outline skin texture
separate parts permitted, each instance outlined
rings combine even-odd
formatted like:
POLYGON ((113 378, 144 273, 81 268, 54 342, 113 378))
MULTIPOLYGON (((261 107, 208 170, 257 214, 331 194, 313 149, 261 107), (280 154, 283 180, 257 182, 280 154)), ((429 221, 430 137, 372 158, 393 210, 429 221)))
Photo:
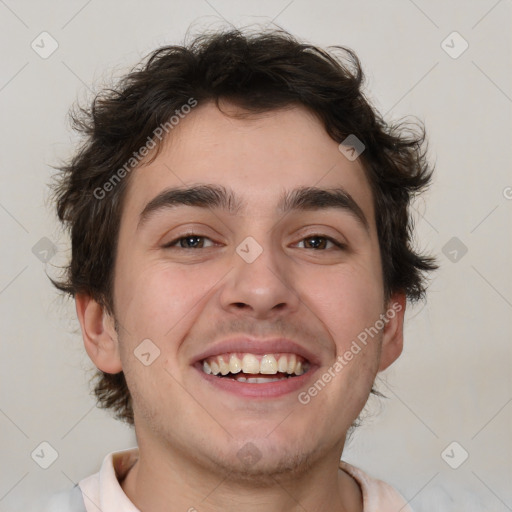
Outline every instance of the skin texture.
MULTIPOLYGON (((132 172, 122 213, 114 283, 114 307, 119 329, 95 301, 81 294, 75 300, 87 353, 98 368, 110 373, 124 371, 132 396, 140 458, 121 485, 128 496, 141 511, 188 510, 260 510, 263 503, 267 511, 362 511, 360 489, 353 479, 338 468, 348 429, 364 407, 377 373, 392 364, 402 352, 405 295, 396 293, 385 305, 380 258, 371 191, 359 160, 348 161, 314 115, 299 106, 240 119, 224 115, 213 103, 197 105, 175 128, 155 161, 132 172), (212 343, 240 334, 263 339, 279 336, 289 337, 316 354, 322 362, 309 386, 331 367, 365 328, 371 327, 394 302, 402 308, 308 405, 299 404, 296 392, 269 399, 247 399, 212 387, 190 363, 212 343), (164 189, 204 183, 230 186, 245 206, 238 213, 187 206, 160 211, 137 230, 138 216, 148 202, 164 189), (335 209, 278 214, 276 206, 283 191, 298 187, 345 188, 361 208, 369 222, 369 232, 350 213, 335 209), (148 337, 160 349, 160 357, 146 367, 133 355, 137 346, 148 337), (255 262, 247 263, 234 250, 249 235, 264 249, 255 262), (192 232, 204 237, 204 248, 161 248, 165 244, 192 232), (330 244, 317 250, 308 242, 313 235, 331 237, 347 245, 344 250, 330 244), (260 457, 255 464, 246 465, 236 454, 251 442, 260 457)), ((222 111, 238 113, 236 106, 223 104, 222 111)))

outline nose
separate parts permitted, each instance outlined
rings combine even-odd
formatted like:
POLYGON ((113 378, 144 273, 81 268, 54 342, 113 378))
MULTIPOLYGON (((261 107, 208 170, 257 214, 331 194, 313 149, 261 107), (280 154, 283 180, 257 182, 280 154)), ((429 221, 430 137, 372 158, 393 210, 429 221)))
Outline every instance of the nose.
POLYGON ((231 313, 248 315, 256 319, 270 319, 297 311, 300 301, 298 294, 294 286, 292 271, 289 265, 276 251, 272 251, 269 247, 263 247, 261 254, 252 262, 247 261, 236 252, 233 253, 233 269, 228 275, 220 294, 221 308, 231 313))

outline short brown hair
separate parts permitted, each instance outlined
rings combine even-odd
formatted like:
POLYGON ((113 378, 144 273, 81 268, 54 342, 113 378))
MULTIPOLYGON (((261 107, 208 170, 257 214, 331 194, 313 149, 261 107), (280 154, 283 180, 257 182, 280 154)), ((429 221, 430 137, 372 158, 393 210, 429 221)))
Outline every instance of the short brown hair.
MULTIPOLYGON (((114 88, 101 91, 89 107, 70 112, 73 127, 84 136, 84 141, 69 163, 62 165, 53 188, 58 218, 71 232, 72 254, 63 279, 51 281, 58 289, 71 295, 86 293, 113 315, 113 273, 122 206, 129 176, 118 182, 104 198, 98 199, 96 191, 104 186, 147 140, 156 142, 155 158, 161 146, 154 135, 156 129, 165 123, 192 98, 199 102, 227 100, 252 113, 264 112, 295 104, 304 105, 321 120, 329 136, 340 143, 351 134, 364 143, 364 152, 360 155, 373 195, 383 274, 383 286, 386 299, 398 291, 404 292, 412 302, 424 297, 426 272, 437 269, 434 258, 417 253, 411 244, 413 227, 410 209, 411 198, 428 186, 433 171, 426 159, 425 129, 420 122, 387 124, 362 93, 364 77, 358 58, 351 49, 335 46, 331 52, 300 42, 282 29, 253 34, 236 30, 201 35, 185 46, 165 46, 154 51, 137 67, 123 77, 114 88)), ((99 406, 113 409, 117 418, 133 424, 131 398, 123 372, 113 375, 98 371, 95 392, 99 406)), ((382 395, 372 388, 372 394, 382 395)))

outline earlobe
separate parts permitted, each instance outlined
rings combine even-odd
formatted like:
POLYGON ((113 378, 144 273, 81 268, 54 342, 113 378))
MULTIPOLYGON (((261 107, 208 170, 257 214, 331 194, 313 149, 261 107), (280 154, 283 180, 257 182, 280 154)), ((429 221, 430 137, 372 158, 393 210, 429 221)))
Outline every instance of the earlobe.
POLYGON ((76 312, 80 323, 85 348, 89 356, 98 369, 111 374, 119 373, 122 369, 117 334, 115 330, 113 318, 93 299, 89 295, 83 294, 76 294, 75 299, 76 312))
POLYGON ((402 352, 403 346, 403 323, 406 306, 406 295, 403 293, 397 293, 392 295, 388 303, 385 313, 385 325, 383 329, 383 336, 380 362, 378 372, 382 371, 389 367, 399 357, 402 352))

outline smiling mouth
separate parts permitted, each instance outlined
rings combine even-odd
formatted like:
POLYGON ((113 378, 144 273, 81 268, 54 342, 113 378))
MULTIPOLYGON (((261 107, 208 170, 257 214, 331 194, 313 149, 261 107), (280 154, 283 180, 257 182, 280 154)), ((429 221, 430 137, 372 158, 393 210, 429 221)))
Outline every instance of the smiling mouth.
POLYGON ((230 379, 235 381, 248 383, 261 384, 289 379, 300 376, 309 371, 311 366, 309 362, 301 356, 291 353, 283 353, 259 355, 250 353, 227 353, 221 355, 213 356, 203 359, 200 363, 201 368, 204 373, 217 377, 230 379))

